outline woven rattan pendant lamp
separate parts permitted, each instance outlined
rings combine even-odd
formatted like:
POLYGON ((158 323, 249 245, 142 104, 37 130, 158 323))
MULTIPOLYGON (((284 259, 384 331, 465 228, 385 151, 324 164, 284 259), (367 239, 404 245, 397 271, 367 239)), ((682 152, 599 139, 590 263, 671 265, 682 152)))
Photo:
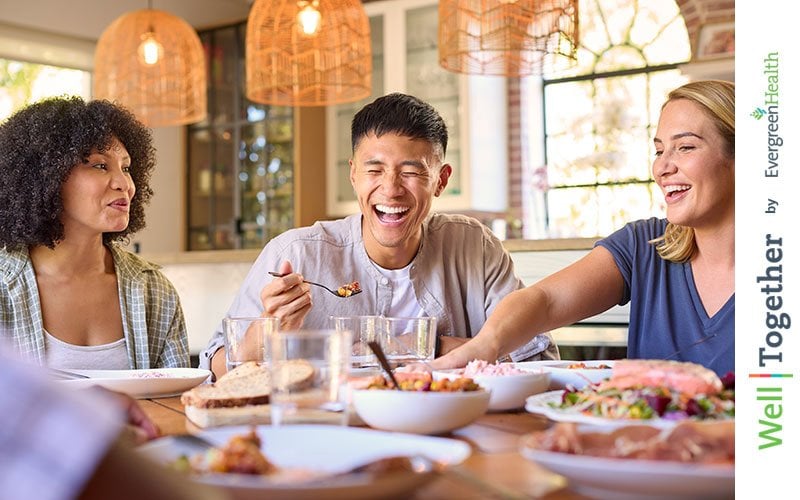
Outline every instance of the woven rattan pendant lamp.
POLYGON ((360 0, 256 0, 248 17, 246 40, 246 97, 255 102, 274 105, 301 106, 317 106, 357 101, 371 95, 371 50, 368 18, 360 0))
POLYGON ((188 124, 202 120, 207 116, 206 69, 204 52, 196 31, 183 19, 163 11, 148 8, 124 14, 109 25, 100 37, 95 52, 93 93, 95 98, 102 98, 116 101, 131 110, 142 122, 151 127, 188 124))
POLYGON ((578 0, 439 0, 439 58, 441 66, 448 70, 460 73, 517 77, 559 71, 569 67, 575 63, 579 36, 578 23, 578 0))

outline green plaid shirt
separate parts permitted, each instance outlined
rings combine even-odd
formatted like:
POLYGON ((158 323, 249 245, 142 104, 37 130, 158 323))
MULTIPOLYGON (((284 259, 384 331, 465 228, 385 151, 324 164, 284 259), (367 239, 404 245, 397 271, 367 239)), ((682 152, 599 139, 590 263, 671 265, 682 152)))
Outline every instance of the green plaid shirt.
MULTIPOLYGON (((167 278, 152 264, 112 243, 111 247, 117 278, 121 312, 130 368, 137 369, 189 366, 188 340, 182 310, 177 292, 167 278)), ((34 269, 27 251, 7 251, 0 248, 0 340, 10 344, 24 358, 42 365, 46 364, 45 343, 41 307, 34 269)))

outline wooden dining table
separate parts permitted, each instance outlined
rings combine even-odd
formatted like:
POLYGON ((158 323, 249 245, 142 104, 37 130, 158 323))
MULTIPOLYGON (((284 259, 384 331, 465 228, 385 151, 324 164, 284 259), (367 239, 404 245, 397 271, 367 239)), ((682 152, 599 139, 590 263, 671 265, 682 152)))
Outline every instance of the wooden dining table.
MULTIPOLYGON (((471 424, 444 436, 469 443, 472 450, 470 457, 463 463, 449 468, 437 478, 416 492, 412 499, 515 499, 538 498, 549 500, 573 500, 588 498, 569 489, 566 480, 523 457, 519 452, 520 438, 528 433, 545 429, 550 425, 546 418, 522 411, 518 412, 488 413, 471 424)), ((163 435, 176 435, 198 430, 186 417, 179 397, 140 400, 141 407, 159 427, 163 435)))

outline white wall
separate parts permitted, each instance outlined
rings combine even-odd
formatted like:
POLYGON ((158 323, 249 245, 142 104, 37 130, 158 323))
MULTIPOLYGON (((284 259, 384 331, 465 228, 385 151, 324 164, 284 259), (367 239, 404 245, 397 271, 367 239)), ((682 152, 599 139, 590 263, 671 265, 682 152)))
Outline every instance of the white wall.
POLYGON ((230 263, 202 264, 171 264, 163 266, 162 271, 173 284, 178 292, 185 317, 191 354, 199 353, 206 345, 216 327, 223 318, 246 275, 252 263, 232 262, 230 263))
MULTIPOLYGON (((515 265, 515 271, 526 285, 530 285, 559 270, 576 261, 588 253, 588 250, 560 250, 556 251, 528 251, 510 252, 515 265)), ((629 319, 629 305, 622 306, 616 306, 601 314, 580 322, 582 323, 612 323, 627 324, 629 319)))
POLYGON ((141 252, 150 253, 163 253, 178 252, 184 250, 185 234, 184 222, 185 218, 186 161, 185 132, 184 127, 163 127, 153 129, 154 145, 157 151, 157 162, 151 182, 151 187, 155 192, 150 204, 146 209, 146 228, 131 237, 131 244, 138 243, 141 252))
MULTIPOLYGON (((94 42, 89 40, 33 30, 14 25, 4 23, 5 11, 0 17, 0 57, 16 60, 53 65, 91 71, 93 64, 94 42)), ((8 8, 16 10, 17 5, 8 8)))

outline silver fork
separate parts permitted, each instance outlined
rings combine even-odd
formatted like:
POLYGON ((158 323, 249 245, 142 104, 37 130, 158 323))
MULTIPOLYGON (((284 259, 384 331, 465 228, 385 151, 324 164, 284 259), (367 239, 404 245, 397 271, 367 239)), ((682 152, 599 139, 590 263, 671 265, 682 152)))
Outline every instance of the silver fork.
MULTIPOLYGON (((338 297, 343 298, 348 298, 357 295, 363 291, 360 289, 353 291, 348 295, 340 294, 338 290, 334 290, 324 285, 306 280, 303 281, 308 284, 323 288, 332 294, 338 297)), ((280 278, 286 276, 286 273, 271 272, 271 271, 267 273, 274 277, 280 278)))
POLYGON ((176 442, 185 444, 199 451, 204 451, 213 448, 218 447, 218 445, 201 436, 193 434, 180 434, 171 436, 176 442))

